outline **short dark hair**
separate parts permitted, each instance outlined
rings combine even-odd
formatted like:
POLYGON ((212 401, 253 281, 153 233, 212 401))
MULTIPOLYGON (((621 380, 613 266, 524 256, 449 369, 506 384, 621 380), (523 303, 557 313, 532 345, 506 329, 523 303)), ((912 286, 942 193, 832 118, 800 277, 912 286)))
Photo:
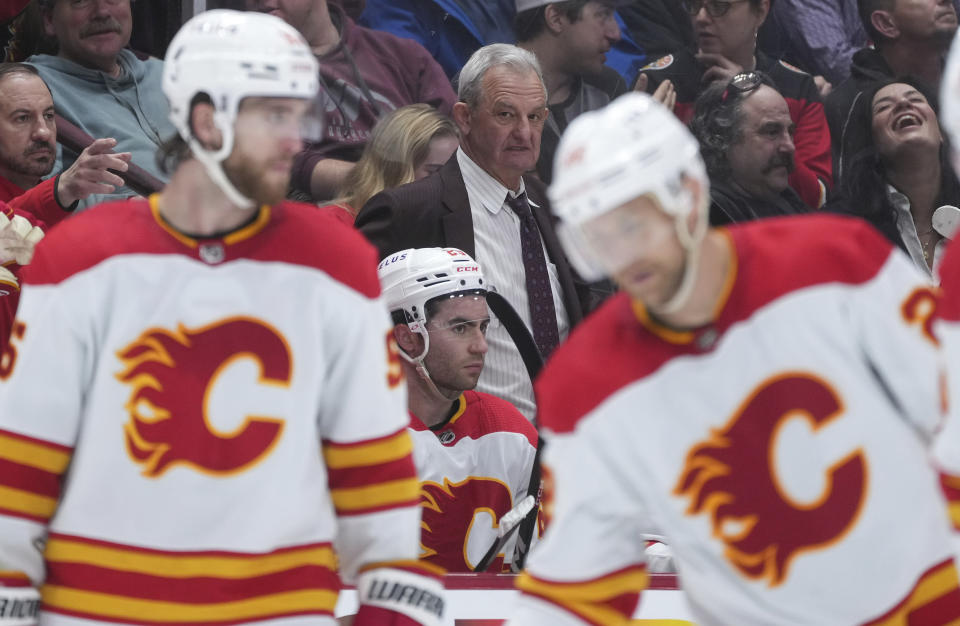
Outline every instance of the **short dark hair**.
MULTIPOLYGON (((759 86, 746 92, 742 92, 728 86, 731 81, 716 81, 703 91, 696 101, 690 127, 692 132, 700 144, 701 152, 709 177, 713 180, 729 176, 730 170, 728 157, 730 148, 741 140, 744 119, 743 104, 748 96, 756 90, 759 86)), ((779 91, 770 77, 761 72, 755 72, 760 76, 761 84, 779 91)))
POLYGON ((0 83, 9 75, 26 74, 40 77, 39 73, 35 67, 24 63, 12 62, 2 62, 0 65, 0 83))
POLYGON ((894 9, 896 0, 857 0, 859 16, 870 41, 878 48, 882 47, 888 40, 885 36, 875 29, 872 23, 872 14, 877 10, 890 11, 894 9))
MULTIPOLYGON (((532 40, 546 30, 545 12, 548 5, 538 6, 517 14, 514 20, 514 33, 518 42, 524 42, 532 40)), ((571 22, 577 22, 582 16, 583 9, 592 0, 566 0, 561 2, 551 3, 571 22)))

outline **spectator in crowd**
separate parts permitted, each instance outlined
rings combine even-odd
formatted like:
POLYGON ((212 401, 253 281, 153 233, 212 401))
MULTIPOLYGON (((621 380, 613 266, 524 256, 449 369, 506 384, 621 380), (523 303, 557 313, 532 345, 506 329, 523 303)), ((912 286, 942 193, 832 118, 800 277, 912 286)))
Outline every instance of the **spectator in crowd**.
MULTIPOLYGON (((533 169, 539 156, 540 138, 548 111, 545 86, 535 55, 510 44, 493 44, 477 50, 462 70, 459 85, 459 102, 454 106, 453 117, 461 132, 461 147, 436 175, 375 195, 358 213, 356 226, 378 247, 381 257, 409 247, 458 247, 483 265, 487 279, 517 311, 532 333, 544 357, 567 335, 570 327, 582 318, 587 289, 576 282, 554 232, 550 208, 543 184, 534 177, 523 175, 533 169)), ((478 389, 509 401, 531 419, 535 410, 532 386, 520 373, 525 370, 520 354, 502 325, 496 323, 488 334, 489 354, 478 389)))
POLYGON ((421 179, 436 172, 448 161, 459 145, 459 130, 451 120, 429 105, 423 104, 414 104, 401 107, 386 115, 375 127, 360 159, 344 180, 339 198, 329 208, 340 219, 352 224, 358 211, 368 200, 381 191, 421 179))
POLYGON ((857 0, 778 0, 771 3, 770 16, 761 31, 759 46, 768 52, 798 66, 813 75, 819 76, 832 85, 836 85, 849 77, 853 54, 867 43, 867 38, 857 8, 857 0), (769 27, 772 32, 764 33, 769 27))
MULTIPOLYGON (((57 55, 33 55, 29 60, 37 69, 54 96, 57 113, 93 137, 115 137, 117 151, 130 153, 134 163, 162 181, 167 179, 156 162, 156 153, 161 144, 175 134, 167 103, 161 92, 162 61, 155 59, 142 60, 125 47, 129 42, 132 25, 130 0, 103 1, 40 0, 46 33, 55 39, 58 47, 57 55)), ((83 203, 86 207, 106 200, 136 195, 129 187, 121 186, 112 192, 91 194, 83 203)), ((79 156, 64 149, 61 157, 65 167, 73 163, 79 156)))
POLYGON ((697 99, 691 130, 699 142, 711 184, 710 223, 720 225, 766 217, 806 212, 808 209, 789 185, 789 176, 795 166, 794 126, 787 103, 767 76, 759 72, 745 72, 737 75, 725 83, 715 82, 697 99))
POLYGON ((542 69, 548 96, 549 115, 542 136, 537 172, 542 181, 549 184, 553 167, 553 156, 561 135, 569 122, 583 112, 600 108, 626 91, 624 80, 616 71, 604 64, 607 54, 620 37, 620 30, 614 17, 615 0, 568 0, 561 2, 546 0, 517 0, 516 35, 519 46, 534 53, 542 69))
MULTIPOLYGON (((125 172, 130 153, 109 153, 117 145, 114 139, 99 139, 86 149, 70 167, 56 176, 41 180, 52 172, 55 163, 57 130, 54 119, 54 102, 50 92, 34 67, 18 63, 0 63, 0 203, 9 203, 9 209, 1 212, 8 220, 18 216, 33 228, 49 228, 69 215, 81 199, 93 193, 108 193, 123 184, 122 179, 107 168, 125 172)), ((6 346, 19 300, 20 263, 12 263, 0 273, 0 347, 6 346)), ((9 263, 10 259, 0 259, 0 264, 9 263)))
POLYGON ((826 99, 825 108, 833 144, 834 168, 837 183, 841 184, 846 171, 849 154, 845 145, 847 129, 861 124, 862 120, 852 119, 858 109, 857 102, 865 88, 880 80, 901 76, 914 76, 935 92, 939 85, 944 59, 957 26, 957 11, 950 0, 857 0, 861 21, 873 46, 862 49, 853 54, 850 77, 835 88, 826 99))
POLYGON ((686 5, 690 14, 698 48, 697 52, 682 48, 653 62, 643 70, 649 78, 646 90, 652 93, 662 80, 671 79, 677 92, 675 112, 682 121, 689 122, 693 114, 693 105, 698 95, 710 84, 718 81, 724 84, 736 74, 746 71, 762 71, 771 78, 788 104, 791 118, 795 126, 796 167, 790 177, 790 185, 808 207, 816 208, 822 205, 832 184, 830 136, 818 90, 810 75, 781 61, 768 57, 756 48, 756 34, 769 12, 770 0, 744 0, 732 2, 724 0, 687 0, 686 5))
MULTIPOLYGON (((850 143, 849 164, 837 200, 827 205, 839 211, 859 215, 875 226, 889 239, 909 254, 915 265, 936 283, 938 267, 951 232, 938 232, 933 214, 943 205, 960 206, 960 185, 948 162, 948 152, 938 120, 933 97, 920 81, 909 79, 886 79, 865 90, 857 105, 858 111, 852 120, 858 125, 849 129, 850 143)), ((948 213, 957 209, 947 206, 943 210, 948 213)))
MULTIPOLYGON (((451 572, 472 572, 496 540, 500 519, 527 495, 537 443, 538 433, 517 409, 500 398, 474 391, 482 370, 487 349, 485 337, 490 321, 486 300, 487 285, 480 267, 468 254, 452 247, 402 250, 383 259, 378 268, 385 300, 392 315, 407 385, 415 459, 421 483, 422 523, 421 542, 422 558, 451 572)), ((516 535, 491 565, 493 571, 510 571, 516 535)))
POLYGON ((323 119, 323 139, 306 147, 295 161, 292 185, 297 189, 306 192, 317 202, 332 199, 361 154, 378 120, 389 111, 407 104, 428 103, 448 115, 455 98, 450 83, 437 63, 424 48, 415 42, 386 33, 358 26, 336 5, 324 0, 248 0, 247 7, 281 16, 302 34, 321 63, 321 90, 315 105, 323 119))

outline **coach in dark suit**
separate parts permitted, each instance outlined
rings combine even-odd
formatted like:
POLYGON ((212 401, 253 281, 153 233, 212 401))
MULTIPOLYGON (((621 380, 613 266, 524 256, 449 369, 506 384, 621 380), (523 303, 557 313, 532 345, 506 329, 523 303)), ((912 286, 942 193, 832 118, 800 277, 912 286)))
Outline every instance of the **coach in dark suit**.
MULTIPOLYGON (((424 179, 376 195, 360 210, 355 225, 379 248, 381 258, 404 248, 438 246, 457 247, 469 253, 480 263, 490 284, 511 303, 527 324, 545 357, 564 338, 572 325, 582 319, 589 294, 588 286, 576 280, 558 242, 544 186, 535 177, 523 175, 534 169, 539 155, 540 139, 547 113, 545 88, 538 63, 532 54, 513 45, 493 44, 477 50, 460 73, 459 101, 453 108, 454 119, 461 131, 461 147, 439 172, 424 179)), ((533 393, 518 353, 503 329, 494 324, 488 335, 489 351, 478 389, 508 399, 529 417, 534 413, 533 393)))

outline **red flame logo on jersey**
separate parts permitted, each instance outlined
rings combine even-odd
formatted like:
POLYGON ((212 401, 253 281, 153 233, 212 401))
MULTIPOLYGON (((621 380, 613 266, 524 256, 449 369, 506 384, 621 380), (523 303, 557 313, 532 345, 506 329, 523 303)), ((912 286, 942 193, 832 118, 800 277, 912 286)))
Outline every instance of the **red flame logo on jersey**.
MULTIPOLYGON (((421 484, 420 496, 422 512, 421 525, 421 558, 441 566, 451 571, 471 571, 477 563, 471 563, 467 553, 468 540, 477 514, 485 511, 491 516, 493 523, 492 528, 496 529, 501 517, 512 509, 512 495, 508 487, 502 482, 491 478, 471 477, 459 483, 452 483, 444 478, 444 485, 428 481, 421 484)), ((498 557, 488 571, 499 571, 502 565, 502 559, 498 557)))
POLYGON ((826 486, 817 501, 809 504, 794 502, 777 481, 775 459, 776 437, 781 426, 795 418, 805 419, 814 432, 841 415, 842 406, 838 397, 824 382, 803 374, 790 374, 767 381, 753 393, 722 431, 713 430, 708 440, 694 447, 689 453, 674 493, 690 498, 687 514, 708 513, 711 517, 713 535, 725 543, 725 557, 746 577, 764 580, 772 587, 784 582, 791 559, 802 551, 825 548, 851 528, 864 502, 867 472, 864 454, 858 449, 831 465, 826 472, 826 486))
POLYGON ((233 318, 198 329, 188 329, 181 325, 173 332, 156 328, 146 331, 135 341, 117 353, 125 368, 116 377, 133 388, 126 407, 131 417, 124 427, 127 451, 149 477, 157 477, 174 464, 181 463, 216 474, 227 474, 243 470, 266 455, 278 440, 283 428, 283 420, 260 416, 247 416, 242 424, 232 432, 224 433, 212 427, 208 413, 209 395, 220 374, 237 359, 253 359, 259 368, 258 385, 288 386, 291 375, 291 356, 287 344, 277 331, 259 320, 247 318, 233 318))

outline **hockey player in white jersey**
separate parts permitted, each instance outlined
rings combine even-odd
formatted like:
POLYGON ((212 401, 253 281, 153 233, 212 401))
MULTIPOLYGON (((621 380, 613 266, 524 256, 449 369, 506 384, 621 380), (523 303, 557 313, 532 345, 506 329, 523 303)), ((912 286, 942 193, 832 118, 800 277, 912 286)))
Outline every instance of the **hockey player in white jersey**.
POLYGON ((403 385, 392 368, 398 358, 376 273, 376 252, 356 233, 308 206, 284 202, 293 156, 301 149, 303 120, 317 89, 317 62, 302 37, 282 20, 263 14, 211 10, 188 21, 170 44, 162 81, 173 121, 185 143, 169 184, 159 196, 100 206, 63 224, 46 238, 28 267, 15 336, 0 358, 0 606, 48 626, 106 623, 167 624, 331 624, 341 580, 357 585, 360 604, 354 626, 441 624, 444 603, 437 569, 419 562, 419 501, 403 385))
MULTIPOLYGON (((941 473, 942 488, 950 504, 949 512, 955 540, 960 550, 960 247, 955 236, 948 246, 939 270, 941 291, 933 331, 941 345, 946 364, 945 389, 944 394, 947 406, 947 418, 934 448, 934 459, 941 473)), ((960 137, 960 45, 955 38, 948 56, 940 89, 940 121, 951 141, 954 170, 960 174, 960 152, 957 148, 960 137)), ((938 212, 948 216, 952 207, 947 206, 940 209, 933 216, 936 225, 938 212)), ((946 230, 957 225, 948 223, 946 230)))
MULTIPOLYGON (((487 288, 480 265, 466 253, 456 248, 406 249, 382 259, 378 269, 387 305, 396 325, 394 330, 408 384, 411 434, 414 440, 414 456, 421 482, 421 558, 452 572, 472 572, 497 539, 501 518, 527 495, 538 437, 531 423, 509 402, 490 395, 473 391, 483 368, 487 347, 485 336, 490 319, 486 301, 487 288)), ((510 571, 516 540, 516 534, 489 566, 489 571, 510 571)))
POLYGON ((612 276, 624 290, 590 317, 550 359, 536 386, 543 433, 547 530, 517 585, 523 592, 510 626, 627 624, 647 580, 640 529, 658 529, 673 550, 681 582, 699 625, 951 624, 960 619, 960 593, 944 503, 926 453, 939 417, 937 348, 929 332, 934 296, 910 261, 864 222, 842 217, 808 216, 762 220, 719 230, 707 229, 708 182, 695 140, 673 115, 644 94, 630 94, 573 122, 559 145, 551 197, 560 219, 566 249, 586 278, 612 276))

